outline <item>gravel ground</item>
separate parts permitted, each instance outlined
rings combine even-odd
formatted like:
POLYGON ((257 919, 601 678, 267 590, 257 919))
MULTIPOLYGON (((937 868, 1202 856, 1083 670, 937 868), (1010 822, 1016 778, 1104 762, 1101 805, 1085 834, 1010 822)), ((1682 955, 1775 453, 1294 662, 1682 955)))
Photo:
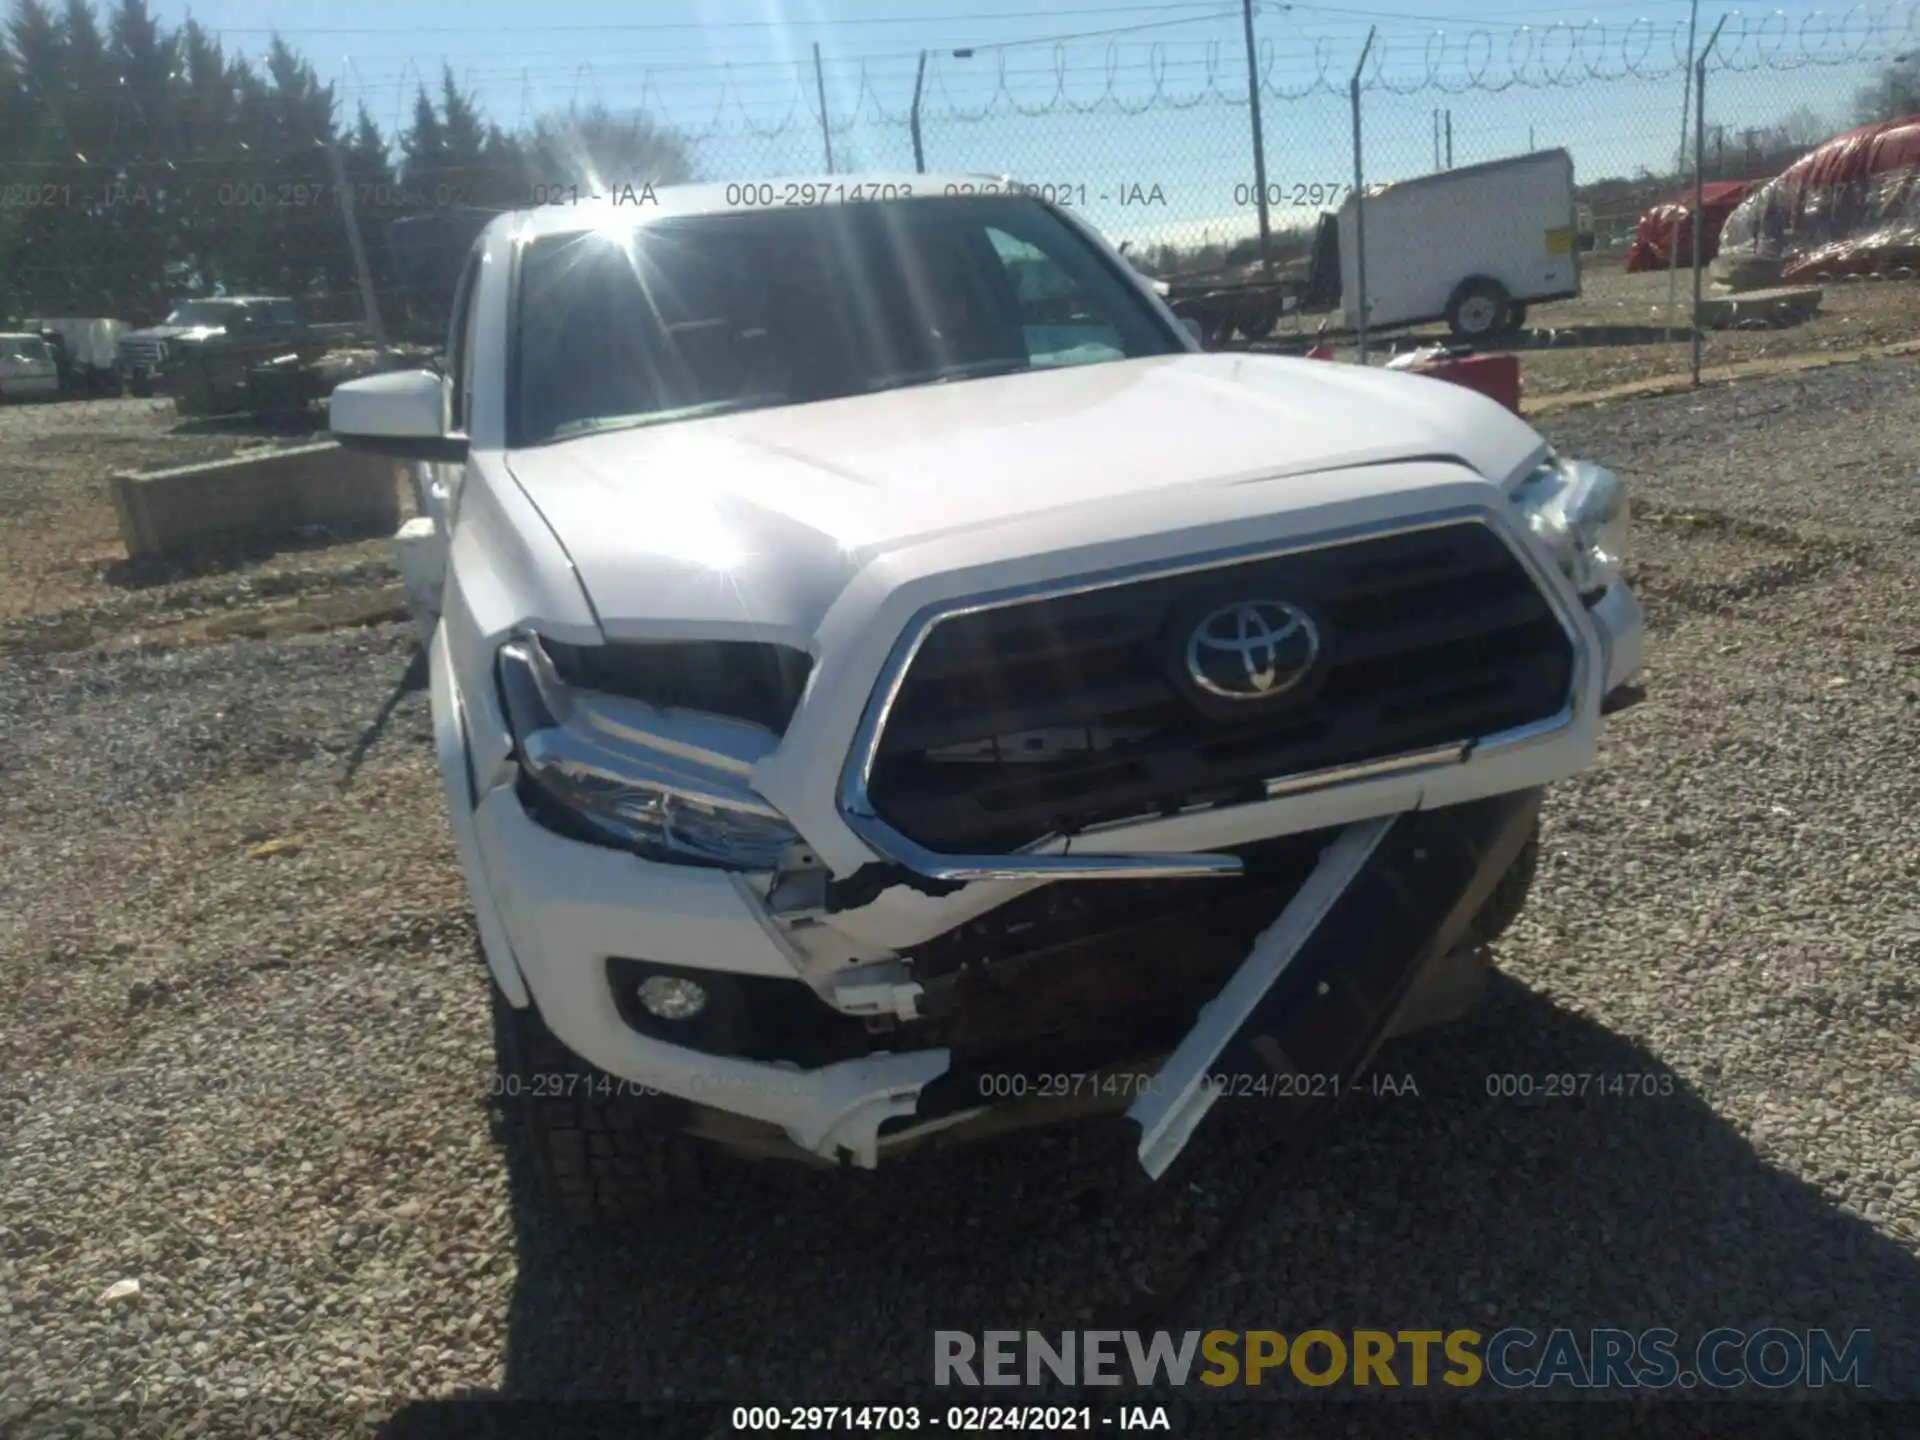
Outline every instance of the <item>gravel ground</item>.
POLYGON ((80 651, 104 645, 188 642, 210 636, 285 633, 324 628, 349 618, 404 614, 389 535, 352 539, 316 530, 263 545, 218 547, 168 560, 128 561, 106 483, 114 472, 150 470, 220 459, 265 442, 305 440, 306 434, 251 428, 243 421, 177 423, 170 401, 125 399, 10 405, 0 413, 0 654, 80 651))
MULTIPOLYGON (((0 1040, 0 1433, 37 1433, 140 1402, 154 1431, 275 1401, 281 1433, 347 1434, 424 1398, 462 1393, 717 1402, 865 1401, 927 1379, 933 1330, 1112 1324, 1172 1289, 1255 1179, 1267 1133, 1255 1100, 1210 1123, 1184 1182, 1155 1190, 1131 1180, 1125 1131, 1093 1125, 837 1177, 776 1166, 730 1168, 705 1207, 612 1242, 558 1234, 530 1200, 522 1161, 494 1124, 486 996, 437 792, 426 709, 404 629, 383 626, 316 637, 101 655, 21 650, 0 659, 0 963, 11 980, 0 1040)), ((1500 950, 1504 975, 1469 1028, 1400 1045, 1382 1060, 1401 1094, 1359 1101, 1230 1247, 1180 1321, 1203 1328, 1602 1326, 1871 1328, 1880 1387, 1920 1399, 1920 1086, 1920 760, 1920 371, 1901 361, 1558 416, 1554 439, 1618 464, 1641 496, 1636 571, 1654 623, 1647 701, 1612 721, 1600 765, 1552 798, 1541 889, 1500 950), (1673 1092, 1552 1102, 1489 1096, 1488 1076, 1563 1073, 1671 1076, 1673 1092)), ((1218 1414, 1185 1433, 1228 1434, 1218 1414)))

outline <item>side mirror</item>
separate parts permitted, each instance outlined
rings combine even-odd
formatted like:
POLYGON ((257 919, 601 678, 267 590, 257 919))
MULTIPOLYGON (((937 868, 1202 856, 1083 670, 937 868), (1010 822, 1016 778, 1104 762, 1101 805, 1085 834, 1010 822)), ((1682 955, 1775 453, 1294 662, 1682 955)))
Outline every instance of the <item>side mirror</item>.
POLYGON ((343 447, 405 460, 460 463, 467 458, 469 443, 465 435, 449 433, 446 426, 447 400, 444 379, 428 370, 414 370, 373 376, 343 384, 333 391, 329 402, 329 432, 343 447))
POLYGON ((1183 327, 1192 338, 1196 344, 1204 344, 1204 334, 1200 322, 1192 316, 1179 317, 1183 327))

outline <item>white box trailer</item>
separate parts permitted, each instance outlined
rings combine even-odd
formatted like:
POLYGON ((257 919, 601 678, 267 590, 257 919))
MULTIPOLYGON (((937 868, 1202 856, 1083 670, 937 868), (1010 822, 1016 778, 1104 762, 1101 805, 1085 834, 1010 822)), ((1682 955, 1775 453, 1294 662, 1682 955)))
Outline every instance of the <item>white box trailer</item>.
MULTIPOLYGON (((1477 341, 1519 328, 1529 304, 1576 297, 1580 292, 1578 225, 1572 157, 1565 149, 1554 149, 1441 172, 1368 189, 1364 199, 1367 325, 1380 328, 1445 321, 1459 338, 1477 341)), ((1349 328, 1359 326, 1360 197, 1350 194, 1337 218, 1343 315, 1349 328)))

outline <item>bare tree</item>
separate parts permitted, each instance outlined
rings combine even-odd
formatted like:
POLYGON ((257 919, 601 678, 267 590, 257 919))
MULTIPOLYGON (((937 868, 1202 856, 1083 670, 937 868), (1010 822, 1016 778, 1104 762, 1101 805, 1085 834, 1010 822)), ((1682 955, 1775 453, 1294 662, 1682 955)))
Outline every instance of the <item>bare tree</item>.
POLYGON ((1870 83, 1855 93, 1855 124, 1865 124, 1887 121, 1920 114, 1920 51, 1894 57, 1870 83))
POLYGON ((571 185, 601 193, 616 187, 672 184, 692 178, 695 169, 684 139, 640 111, 617 114, 598 104, 583 110, 542 116, 522 142, 531 185, 557 188, 571 185))
POLYGON ((1792 110, 1774 126, 1769 144, 1780 149, 1804 151, 1817 146, 1835 133, 1835 127, 1829 120, 1803 104, 1792 110))

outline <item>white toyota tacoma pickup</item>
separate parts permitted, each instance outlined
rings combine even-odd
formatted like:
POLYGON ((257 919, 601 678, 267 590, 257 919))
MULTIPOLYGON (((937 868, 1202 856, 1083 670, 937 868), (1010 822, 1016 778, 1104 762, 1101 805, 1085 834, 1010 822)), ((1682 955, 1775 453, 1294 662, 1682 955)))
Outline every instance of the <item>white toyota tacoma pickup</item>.
POLYGON ((440 772, 494 993, 500 1075, 562 1211, 593 1222, 678 1194, 698 1173, 696 1142, 872 1166, 898 1147, 1108 1109, 1138 1121, 1140 1164, 1161 1175, 1212 1107, 1242 1090, 1324 1098, 1363 1071, 1384 1039, 1458 1014, 1531 882, 1540 791, 1592 762, 1603 715, 1636 694, 1643 614, 1618 571, 1628 507, 1612 474, 1555 452, 1517 416, 1463 387, 1355 366, 1201 350, 1143 277, 1076 217, 1002 182, 908 176, 785 187, 690 187, 499 217, 477 241, 459 284, 444 371, 379 375, 334 392, 330 427, 343 443, 415 462, 425 513, 401 537, 428 650, 440 772))

